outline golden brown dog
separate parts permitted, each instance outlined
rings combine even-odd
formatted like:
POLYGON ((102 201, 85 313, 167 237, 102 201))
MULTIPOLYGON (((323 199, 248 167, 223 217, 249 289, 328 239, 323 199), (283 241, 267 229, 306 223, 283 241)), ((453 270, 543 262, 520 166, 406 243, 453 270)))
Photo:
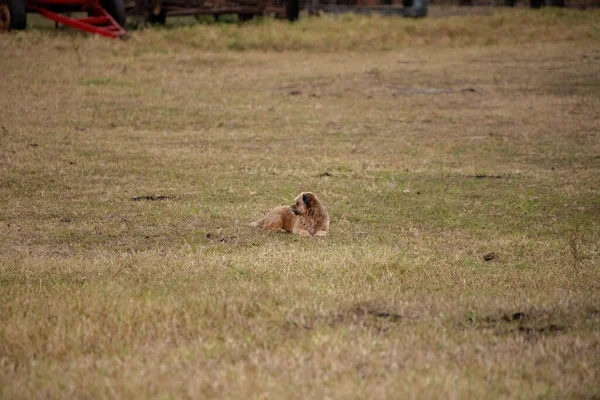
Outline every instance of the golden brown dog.
POLYGON ((263 218, 249 225, 267 230, 280 231, 285 231, 304 236, 326 236, 329 228, 329 217, 325 207, 319 200, 316 195, 310 192, 304 192, 299 194, 292 206, 284 206, 278 207, 270 212, 263 218))

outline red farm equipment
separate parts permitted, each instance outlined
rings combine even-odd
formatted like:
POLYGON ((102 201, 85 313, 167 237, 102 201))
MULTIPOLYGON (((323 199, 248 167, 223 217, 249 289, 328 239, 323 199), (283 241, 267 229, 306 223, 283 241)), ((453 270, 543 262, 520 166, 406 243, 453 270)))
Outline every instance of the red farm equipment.
POLYGON ((58 23, 88 32, 114 38, 123 37, 126 33, 123 27, 125 23, 126 16, 123 0, 0 0, 0 32, 11 30, 25 29, 27 24, 27 12, 34 12, 58 23), (83 17, 71 17, 70 13, 88 13, 83 17))
POLYGON ((57 23, 80 30, 109 37, 123 37, 127 34, 124 28, 127 14, 138 16, 151 23, 165 23, 166 17, 193 15, 191 16, 210 15, 237 14, 239 21, 244 21, 260 15, 272 15, 290 20, 298 19, 299 9, 299 0, 129 0, 126 5, 124 0, 0 0, 0 32, 4 31, 25 29, 27 24, 27 12, 37 13, 57 23), (81 14, 88 13, 83 17, 73 17, 72 14, 81 14))

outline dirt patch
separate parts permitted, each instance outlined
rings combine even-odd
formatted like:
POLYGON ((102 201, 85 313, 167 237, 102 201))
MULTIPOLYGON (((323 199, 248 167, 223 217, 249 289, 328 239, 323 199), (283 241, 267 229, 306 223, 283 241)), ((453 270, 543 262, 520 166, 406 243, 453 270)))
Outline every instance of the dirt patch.
POLYGON ((229 243, 237 239, 237 236, 226 236, 216 235, 211 233, 207 233, 205 237, 211 241, 218 243, 229 243))
POLYGON ((353 320, 369 318, 370 317, 374 317, 378 319, 384 319, 392 322, 396 322, 402 319, 402 316, 395 312, 391 311, 389 306, 375 302, 359 302, 349 307, 342 315, 347 315, 353 320))
POLYGON ((399 314, 386 312, 374 312, 369 315, 373 315, 378 318, 382 318, 387 319, 392 322, 395 322, 401 319, 401 317, 399 314))
POLYGON ((401 88, 390 86, 390 88, 394 90, 393 95, 394 97, 400 95, 423 94, 446 94, 466 92, 476 92, 476 89, 470 87, 456 90, 452 89, 433 88, 421 87, 401 88))
POLYGON ((547 326, 541 327, 527 327, 519 326, 518 331, 527 335, 550 333, 560 332, 559 331, 564 331, 564 327, 557 325, 552 324, 547 326))
POLYGON ((515 321, 520 321, 526 318, 526 314, 522 312, 517 312, 510 315, 504 315, 502 318, 503 320, 508 322, 515 321))
POLYGON ((497 254, 493 252, 489 252, 491 253, 488 253, 483 256, 483 260, 488 262, 493 260, 497 258, 497 254))
POLYGON ((342 325, 352 325, 367 329, 373 329, 379 332, 386 332, 402 321, 407 321, 417 319, 413 316, 402 315, 396 312, 388 306, 375 302, 360 302, 324 315, 318 315, 305 318, 300 318, 295 321, 287 320, 284 325, 288 329, 292 328, 295 329, 310 330, 317 329, 322 326, 336 327, 342 325))
POLYGON ((478 174, 476 175, 467 175, 467 178, 480 179, 501 179, 504 178, 500 175, 490 175, 482 174, 478 174))
POLYGON ((144 196, 140 196, 134 197, 130 200, 135 201, 155 201, 170 200, 175 198, 175 196, 165 196, 161 195, 157 196, 148 195, 144 196))
POLYGON ((500 336, 513 334, 524 335, 529 339, 542 335, 551 335, 566 330, 566 325, 559 316, 552 314, 517 311, 515 312, 507 313, 496 315, 490 315, 479 318, 472 316, 467 317, 467 325, 478 329, 489 330, 493 330, 495 334, 500 336))

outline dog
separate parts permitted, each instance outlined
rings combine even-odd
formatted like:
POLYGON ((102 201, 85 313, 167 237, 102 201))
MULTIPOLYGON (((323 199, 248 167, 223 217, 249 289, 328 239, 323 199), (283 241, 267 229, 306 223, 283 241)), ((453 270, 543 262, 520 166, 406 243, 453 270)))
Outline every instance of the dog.
POLYGON ((257 227, 262 229, 283 232, 288 232, 309 237, 313 236, 322 237, 328 235, 329 225, 329 217, 326 209, 314 193, 308 192, 304 192, 299 194, 295 200, 293 205, 277 207, 269 213, 263 218, 250 224, 250 226, 257 227))

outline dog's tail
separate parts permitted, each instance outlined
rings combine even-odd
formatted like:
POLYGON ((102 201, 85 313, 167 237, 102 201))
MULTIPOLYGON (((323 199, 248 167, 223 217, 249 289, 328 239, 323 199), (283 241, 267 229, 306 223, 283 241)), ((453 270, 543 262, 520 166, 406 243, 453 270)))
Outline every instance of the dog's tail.
POLYGON ((257 227, 259 228, 263 226, 264 218, 260 219, 260 220, 250 223, 249 226, 253 227, 257 227))

